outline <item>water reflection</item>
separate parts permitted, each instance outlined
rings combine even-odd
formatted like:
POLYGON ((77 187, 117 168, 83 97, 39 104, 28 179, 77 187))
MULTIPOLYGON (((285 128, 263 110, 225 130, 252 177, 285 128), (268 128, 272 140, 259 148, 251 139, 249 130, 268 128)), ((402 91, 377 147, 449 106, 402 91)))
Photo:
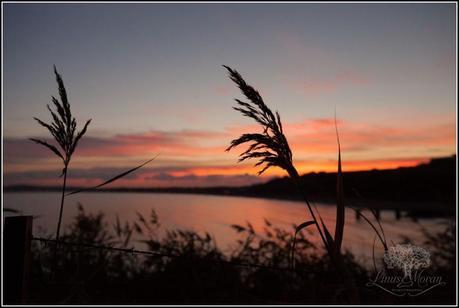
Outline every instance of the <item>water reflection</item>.
MULTIPOLYGON (((137 212, 149 218, 151 208, 155 209, 159 217, 162 232, 168 229, 185 228, 201 232, 208 231, 215 239, 220 248, 225 249, 237 238, 237 234, 230 228, 231 224, 245 225, 249 221, 257 232, 263 232, 266 219, 277 225, 291 229, 292 224, 298 225, 310 217, 303 203, 286 201, 253 198, 178 194, 120 193, 84 193, 77 196, 70 196, 66 201, 63 219, 64 225, 68 225, 77 212, 77 205, 79 201, 88 213, 104 212, 109 223, 114 223, 117 214, 122 221, 134 221, 137 217, 137 212)), ((59 203, 59 193, 25 193, 4 193, 4 206, 20 210, 26 215, 32 215, 37 216, 34 222, 34 235, 53 234, 56 228, 59 203)), ((439 223, 445 219, 421 219, 417 223, 407 218, 396 220, 394 212, 382 211, 381 216, 385 232, 389 242, 398 243, 407 237, 415 244, 422 244, 424 239, 421 230, 421 226, 430 231, 437 231, 443 226, 439 223)), ((356 219, 355 214, 352 210, 347 209, 343 248, 351 251, 359 257, 365 258, 371 256, 375 233, 365 221, 356 219)), ((316 204, 325 222, 330 230, 334 230, 334 219, 336 210, 333 206, 322 204, 316 204)), ((321 242, 312 227, 308 237, 315 242, 321 242)), ((382 248, 377 245, 376 252, 381 254, 382 248)))

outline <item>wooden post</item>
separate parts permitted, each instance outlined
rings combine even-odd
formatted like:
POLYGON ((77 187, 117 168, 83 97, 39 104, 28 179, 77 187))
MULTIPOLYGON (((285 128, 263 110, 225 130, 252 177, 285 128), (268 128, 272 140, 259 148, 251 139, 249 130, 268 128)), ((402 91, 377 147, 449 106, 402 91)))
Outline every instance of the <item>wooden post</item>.
POLYGON ((12 217, 5 217, 3 250, 4 254, 4 264, 3 268, 4 278, 3 282, 4 300, 4 304, 19 304, 26 303, 28 298, 28 290, 30 283, 31 255, 32 226, 33 216, 14 216, 12 217))

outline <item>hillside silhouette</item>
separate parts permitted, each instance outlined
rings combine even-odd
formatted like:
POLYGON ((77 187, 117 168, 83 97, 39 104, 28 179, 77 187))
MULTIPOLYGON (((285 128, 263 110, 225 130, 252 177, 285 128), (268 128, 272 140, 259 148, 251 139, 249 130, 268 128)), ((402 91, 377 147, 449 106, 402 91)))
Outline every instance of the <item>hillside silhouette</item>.
MULTIPOLYGON (((449 157, 432 159, 429 163, 419 165, 415 167, 401 167, 396 169, 344 172, 345 193, 347 197, 363 199, 372 199, 405 202, 423 201, 428 202, 450 203, 455 201, 455 156, 449 157)), ((304 186, 312 198, 327 198, 336 196, 336 173, 312 172, 301 176, 304 186)), ((295 189, 289 182, 287 177, 272 180, 266 183, 251 186, 244 189, 248 193, 268 195, 274 197, 294 198, 295 189)))

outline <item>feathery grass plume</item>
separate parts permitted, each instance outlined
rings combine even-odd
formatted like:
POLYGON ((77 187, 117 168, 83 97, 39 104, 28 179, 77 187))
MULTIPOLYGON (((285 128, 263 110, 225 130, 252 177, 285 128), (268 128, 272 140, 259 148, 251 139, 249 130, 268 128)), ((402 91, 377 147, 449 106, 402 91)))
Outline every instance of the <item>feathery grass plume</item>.
POLYGON ((32 138, 29 139, 48 148, 55 154, 62 159, 64 166, 61 176, 64 177, 63 183, 61 203, 56 240, 58 240, 59 236, 62 217, 64 200, 65 196, 93 190, 109 184, 141 168, 155 159, 159 154, 140 165, 123 172, 96 186, 82 189, 68 193, 65 192, 66 188, 66 184, 67 170, 72 156, 77 146, 79 141, 86 132, 88 126, 91 120, 86 122, 82 130, 76 133, 76 120, 72 116, 69 102, 68 102, 66 90, 61 76, 57 71, 54 65, 54 70, 58 86, 62 104, 54 97, 51 98, 56 108, 57 114, 47 105, 48 109, 53 117, 53 122, 49 124, 37 118, 33 118, 41 125, 47 128, 60 146, 60 150, 56 147, 43 140, 32 138))
POLYGON ((297 174, 292 162, 292 153, 283 131, 281 120, 278 112, 274 113, 267 107, 259 93, 252 87, 246 83, 238 72, 226 66, 223 66, 228 70, 231 80, 235 82, 243 93, 250 101, 249 103, 236 99, 239 107, 232 107, 236 110, 240 112, 245 116, 252 118, 263 127, 263 133, 244 134, 240 137, 231 141, 231 145, 225 150, 228 151, 237 146, 246 143, 252 142, 248 149, 240 155, 239 162, 249 159, 259 159, 255 166, 262 166, 262 169, 257 173, 260 175, 269 168, 273 166, 277 166, 285 170, 292 176, 297 174))
POLYGON ((77 124, 76 119, 72 116, 70 104, 67 97, 67 93, 62 78, 54 65, 55 76, 58 86, 60 101, 52 95, 52 101, 56 110, 54 112, 48 104, 47 107, 54 121, 47 123, 35 117, 34 118, 39 124, 47 129, 54 138, 60 148, 60 149, 44 140, 29 138, 33 141, 44 146, 50 150, 57 156, 62 159, 63 165, 61 176, 63 176, 62 194, 58 224, 56 235, 56 241, 59 241, 59 236, 62 217, 66 186, 67 170, 73 154, 80 140, 86 132, 91 119, 87 120, 83 127, 80 131, 76 131, 77 124))
POLYGON ((286 137, 283 132, 282 123, 278 112, 273 113, 270 108, 266 105, 261 96, 252 86, 248 85, 238 72, 224 65, 228 72, 231 80, 235 83, 250 102, 245 102, 235 98, 238 106, 233 108, 248 117, 253 119, 262 126, 262 132, 244 134, 238 138, 231 141, 230 145, 225 151, 229 151, 235 147, 244 144, 249 143, 249 148, 239 155, 239 162, 251 159, 255 159, 259 161, 254 165, 263 167, 258 173, 260 175, 271 167, 279 167, 285 170, 296 184, 303 197, 312 218, 313 223, 304 223, 296 230, 297 234, 301 229, 309 226, 313 224, 316 226, 320 236, 330 256, 334 255, 334 243, 326 226, 322 222, 322 228, 307 198, 301 183, 301 178, 293 164, 292 159, 292 153, 286 137))

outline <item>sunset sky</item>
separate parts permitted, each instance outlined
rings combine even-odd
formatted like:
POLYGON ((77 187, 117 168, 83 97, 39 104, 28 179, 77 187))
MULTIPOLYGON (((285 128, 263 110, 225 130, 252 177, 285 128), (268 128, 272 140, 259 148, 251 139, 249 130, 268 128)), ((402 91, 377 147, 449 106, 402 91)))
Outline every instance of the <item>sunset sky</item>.
POLYGON ((234 98, 244 98, 228 77, 223 64, 238 70, 248 83, 258 89, 268 105, 281 114, 294 157, 294 161, 300 172, 336 171, 337 149, 333 118, 336 110, 342 146, 343 170, 381 169, 415 165, 433 158, 456 154, 456 13, 454 4, 223 4, 11 4, 3 4, 3 168, 5 185, 20 184, 57 185, 62 163, 50 151, 29 141, 29 137, 48 138, 47 131, 33 120, 34 116, 47 121, 51 120, 46 107, 57 88, 52 69, 54 63, 63 76, 73 113, 81 127, 88 118, 94 119, 70 163, 70 185, 93 185, 160 153, 156 160, 118 184, 118 186, 202 186, 251 184, 286 174, 274 168, 258 178, 252 162, 237 165, 237 157, 242 149, 224 152, 230 141, 241 134, 260 130, 254 123, 233 110, 234 98))

